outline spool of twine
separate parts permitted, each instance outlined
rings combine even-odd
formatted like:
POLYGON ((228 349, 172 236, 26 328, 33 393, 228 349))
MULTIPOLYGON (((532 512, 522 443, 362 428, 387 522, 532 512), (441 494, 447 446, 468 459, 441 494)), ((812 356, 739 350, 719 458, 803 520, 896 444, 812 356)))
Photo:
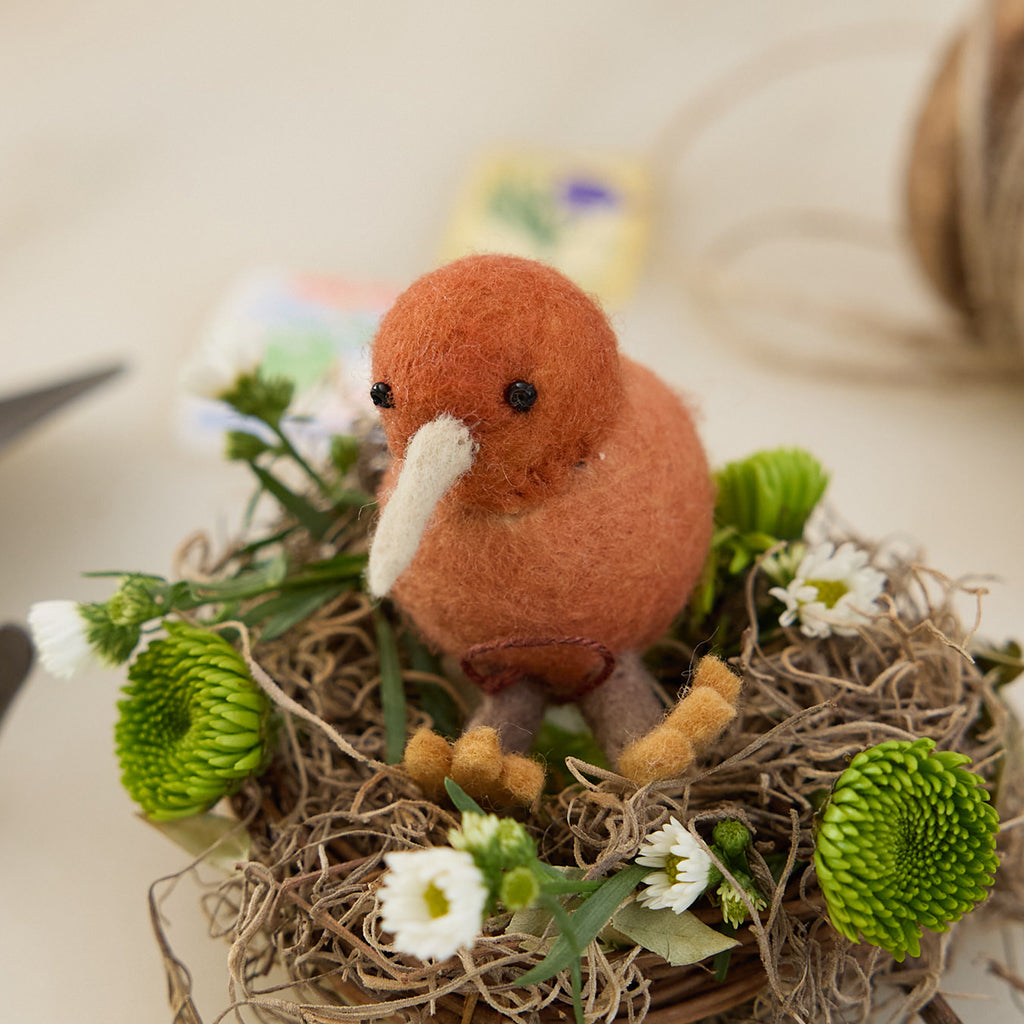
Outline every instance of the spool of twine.
POLYGON ((919 117, 911 149, 906 182, 906 201, 911 240, 923 270, 942 296, 966 319, 969 336, 996 359, 1024 360, 1024 0, 984 0, 966 26, 953 39, 936 74, 919 117))
MULTIPOLYGON (((670 273, 715 335, 770 365, 813 376, 840 377, 869 384, 962 383, 968 380, 1014 382, 1024 379, 1024 0, 983 0, 946 51, 910 131, 903 182, 907 225, 885 224, 857 211, 801 206, 768 207, 738 219, 697 247, 675 232, 662 253, 670 273), (773 245, 794 244, 863 253, 869 260, 907 260, 907 249, 942 298, 941 317, 927 319, 886 310, 868 296, 852 303, 816 293, 794 270, 791 282, 737 271, 757 251, 773 245), (799 347, 784 330, 749 322, 749 314, 784 320, 811 330, 815 343, 799 347)), ((868 58, 916 56, 931 38, 931 29, 918 23, 893 22, 844 27, 782 40, 732 70, 682 106, 653 145, 651 159, 663 206, 672 213, 676 177, 701 135, 753 99, 793 77, 868 58)))

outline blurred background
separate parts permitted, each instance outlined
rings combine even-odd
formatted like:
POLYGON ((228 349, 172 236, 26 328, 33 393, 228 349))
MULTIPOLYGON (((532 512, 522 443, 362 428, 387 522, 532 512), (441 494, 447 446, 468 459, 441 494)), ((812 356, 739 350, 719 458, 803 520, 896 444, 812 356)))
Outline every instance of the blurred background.
MULTIPOLYGON (((227 540, 251 489, 244 468, 229 466, 183 432, 178 374, 238 278, 271 267, 398 289, 440 260, 481 159, 490 151, 579 153, 640 166, 641 232, 613 254, 627 283, 612 310, 622 346, 693 399, 713 464, 783 443, 809 447, 834 474, 829 503, 845 523, 871 539, 899 533, 924 546, 929 564, 951 575, 991 576, 982 630, 997 641, 1021 633, 1024 608, 1024 409, 1019 381, 944 368, 945 315, 902 241, 904 171, 915 119, 950 34, 974 7, 958 0, 635 0, 524 0, 512 6, 483 0, 276 3, 256 0, 155 5, 134 0, 6 0, 0 7, 0 386, 4 395, 121 359, 128 371, 0 451, 0 622, 23 622, 30 602, 47 598, 104 599, 109 588, 79 575, 94 568, 169 572, 174 548, 196 527, 227 540), (758 290, 801 295, 797 316, 736 316, 714 268, 733 230, 788 209, 827 208, 852 225, 839 245, 769 244, 736 302, 758 290), (841 318, 804 316, 807 297, 856 309, 886 327, 871 338, 844 329, 841 318)), ((2 724, 0 747, 0 1017, 101 1023, 167 1019, 164 978, 148 920, 147 885, 184 865, 184 855, 137 818, 119 784, 111 737, 120 675, 99 670, 63 683, 35 668, 2 724)), ((1017 1019, 1018 1011, 985 970, 985 957, 1015 962, 1003 935, 968 926, 946 989, 965 1022, 1017 1019)), ((224 944, 210 940, 188 884, 170 901, 172 943, 195 971, 199 1010, 211 1021, 227 1004, 224 944)))

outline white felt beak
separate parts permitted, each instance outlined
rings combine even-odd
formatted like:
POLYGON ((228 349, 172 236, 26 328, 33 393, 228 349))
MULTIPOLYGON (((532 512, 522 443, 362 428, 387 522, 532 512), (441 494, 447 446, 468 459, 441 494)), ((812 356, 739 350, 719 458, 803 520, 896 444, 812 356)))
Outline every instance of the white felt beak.
POLYGON ((421 427, 410 440, 396 486, 382 512, 372 543, 367 571, 369 590, 376 597, 384 596, 411 562, 438 502, 457 480, 473 465, 476 447, 469 430, 462 422, 447 414, 443 414, 421 427))

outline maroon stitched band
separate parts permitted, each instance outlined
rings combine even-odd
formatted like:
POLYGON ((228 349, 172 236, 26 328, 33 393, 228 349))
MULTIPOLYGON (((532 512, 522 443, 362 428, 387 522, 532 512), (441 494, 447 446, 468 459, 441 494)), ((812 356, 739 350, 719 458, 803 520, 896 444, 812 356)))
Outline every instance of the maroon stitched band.
POLYGON ((558 690, 556 700, 576 700, 590 692, 607 680, 615 666, 615 657, 607 647, 598 641, 583 637, 558 638, 514 638, 477 644, 468 649, 461 658, 460 665, 466 676, 486 693, 494 694, 526 677, 521 670, 511 667, 486 675, 476 669, 472 662, 484 655, 508 649, 533 647, 540 648, 560 646, 572 646, 579 647, 595 652, 602 660, 601 668, 569 691, 558 690))

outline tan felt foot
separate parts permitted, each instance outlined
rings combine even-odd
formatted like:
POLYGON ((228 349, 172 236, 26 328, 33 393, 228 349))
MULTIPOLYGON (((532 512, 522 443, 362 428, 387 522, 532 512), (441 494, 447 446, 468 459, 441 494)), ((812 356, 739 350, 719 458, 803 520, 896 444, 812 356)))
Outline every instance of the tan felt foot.
POLYGON ((719 659, 711 655, 705 655, 698 664, 692 684, 693 691, 702 688, 708 688, 717 692, 729 703, 735 705, 742 686, 742 680, 734 673, 719 659))
POLYGON ((444 793, 444 779, 451 774, 452 752, 448 743, 443 737, 424 728, 413 735, 407 743, 403 760, 403 768, 424 791, 429 797, 436 797, 444 793))
POLYGON ((520 755, 510 754, 504 757, 499 782, 501 791, 500 795, 505 803, 523 806, 530 806, 538 799, 543 789, 545 778, 545 771, 543 766, 537 762, 520 755))
POLYGON ((469 730, 454 743, 452 751, 451 777, 461 787, 472 796, 490 794, 497 791, 502 769, 503 756, 497 731, 492 728, 483 726, 469 730))
POLYGON ((671 729, 687 738, 696 751, 703 751, 718 737, 736 714, 736 706, 714 689, 705 687, 693 689, 670 713, 663 727, 671 729))
POLYGON ((628 746, 620 756, 618 766, 621 773, 635 783, 642 786, 655 781, 677 777, 687 769, 694 759, 694 751, 686 736, 662 724, 628 746))
POLYGON ((697 754, 707 749, 736 715, 736 703, 743 683, 720 659, 706 655, 698 665, 690 692, 677 704, 664 721, 625 749, 618 762, 621 773, 639 785, 679 776, 689 767, 697 754))

